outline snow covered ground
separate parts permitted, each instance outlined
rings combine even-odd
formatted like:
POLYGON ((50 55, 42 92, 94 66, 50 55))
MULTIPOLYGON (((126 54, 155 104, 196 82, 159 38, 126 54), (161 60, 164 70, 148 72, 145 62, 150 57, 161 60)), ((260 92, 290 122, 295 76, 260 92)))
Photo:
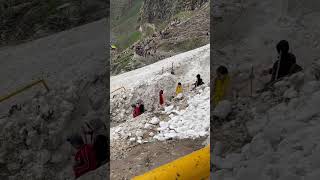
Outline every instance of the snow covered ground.
POLYGON ((247 122, 247 126, 249 133, 253 138, 251 142, 242 148, 241 152, 229 154, 223 157, 217 154, 212 158, 212 162, 217 169, 214 173, 213 179, 226 179, 230 180, 234 179, 238 180, 247 179, 279 179, 283 180, 296 179, 301 179, 311 180, 319 178, 319 165, 320 161, 319 146, 319 134, 320 130, 319 121, 320 109, 319 111, 320 95, 320 81, 308 80, 313 78, 307 76, 303 73, 299 73, 276 84, 276 91, 268 91, 257 96, 252 102, 252 108, 251 110, 254 115, 253 119, 247 122))
POLYGON ((189 106, 185 110, 178 111, 172 106, 166 107, 165 111, 169 116, 170 119, 166 122, 167 121, 161 121, 159 125, 160 127, 156 130, 160 131, 154 138, 161 141, 166 140, 172 138, 178 139, 197 138, 207 136, 209 136, 210 130, 210 88, 206 87, 200 94, 197 94, 188 98, 187 102, 189 106), (172 114, 174 111, 176 115, 172 114))
MULTIPOLYGON (((243 121, 252 140, 238 150, 231 153, 221 153, 221 142, 216 143, 213 148, 214 154, 211 159, 214 169, 211 178, 221 180, 236 180, 253 179, 270 180, 274 179, 283 180, 312 180, 319 179, 320 174, 319 167, 319 115, 320 111, 318 107, 320 102, 319 95, 320 90, 319 81, 314 77, 319 71, 314 69, 313 62, 319 62, 319 22, 319 6, 318 1, 310 0, 302 2, 298 1, 279 1, 273 0, 267 1, 249 0, 241 1, 230 0, 217 3, 216 8, 220 9, 223 22, 217 23, 214 35, 216 39, 214 55, 215 63, 227 65, 231 72, 235 74, 234 78, 238 85, 243 86, 247 84, 243 77, 248 77, 252 63, 255 69, 256 77, 254 83, 255 89, 270 79, 257 76, 263 68, 270 66, 277 58, 275 47, 276 43, 283 39, 287 39, 290 44, 290 48, 297 58, 297 63, 303 66, 304 72, 292 76, 275 84, 274 90, 259 93, 245 100, 249 107, 243 112, 249 112, 254 116, 243 121)), ((243 100, 249 93, 244 93, 237 101, 243 100)), ((224 124, 226 127, 235 121, 231 121, 224 124)), ((242 90, 248 92, 249 88, 242 90)))
POLYGON ((111 91, 112 91, 123 86, 129 89, 142 84, 147 80, 154 80, 154 76, 161 74, 162 70, 166 71, 171 69, 173 62, 174 68, 179 68, 177 76, 182 80, 186 82, 194 81, 195 75, 199 73, 203 75, 203 79, 207 82, 209 82, 209 67, 205 68, 203 64, 210 65, 209 59, 210 53, 209 54, 210 44, 202 47, 183 53, 177 55, 157 62, 153 64, 125 73, 115 76, 111 77, 110 82, 111 91), (180 70, 183 73, 179 74, 180 70))
POLYGON ((142 68, 116 76, 111 78, 111 89, 116 89, 123 86, 127 89, 111 94, 111 106, 112 122, 118 122, 115 126, 111 128, 111 159, 121 158, 120 152, 125 153, 126 149, 129 145, 149 142, 164 141, 170 139, 180 139, 205 137, 209 136, 210 128, 209 112, 210 110, 210 90, 209 86, 210 80, 210 44, 185 53, 183 53, 142 68), (140 97, 144 102, 147 112, 136 118, 132 118, 132 111, 131 104, 136 102, 140 97), (195 82, 197 74, 200 74, 206 84, 191 92, 191 84, 195 82), (158 95, 160 89, 163 89, 168 103, 164 109, 158 107, 159 102, 158 95), (184 93, 174 98, 170 98, 175 95, 175 88, 180 81, 184 88, 184 93), (170 74, 172 63, 174 61, 174 75, 170 74))
MULTIPOLYGON (((105 48, 106 37, 105 30, 105 19, 47 37, 13 47, 7 47, 0 50, 0 76, 1 81, 0 92, 1 96, 30 83, 35 79, 44 78, 50 88, 50 92, 46 92, 40 85, 10 99, 0 104, 0 179, 42 180, 73 179, 72 160, 72 147, 66 140, 67 136, 75 132, 79 132, 81 126, 84 122, 99 119, 105 123, 106 96, 105 87, 107 82, 105 48), (13 104, 21 105, 21 110, 15 111, 8 117, 8 111, 13 104)), ((97 179, 105 179, 105 177, 91 176, 97 179)), ((96 172, 101 173, 101 169, 96 172)))

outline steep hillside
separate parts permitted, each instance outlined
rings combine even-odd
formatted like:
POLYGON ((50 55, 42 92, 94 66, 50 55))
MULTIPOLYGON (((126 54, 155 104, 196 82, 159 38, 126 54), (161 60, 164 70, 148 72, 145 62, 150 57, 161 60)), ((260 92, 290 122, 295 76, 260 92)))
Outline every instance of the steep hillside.
POLYGON ((163 21, 166 21, 177 14, 184 11, 192 11, 199 8, 209 1, 207 0, 155 0, 145 0, 142 8, 141 17, 141 22, 144 23, 163 23, 163 21))
POLYGON ((13 44, 21 43, 23 41, 28 41, 42 37, 78 26, 104 18, 107 16, 109 8, 109 1, 101 0, 50 0, 46 1, 38 0, 2 0, 0 3, 0 45, 13 44))
POLYGON ((141 35, 136 34, 136 42, 129 48, 122 51, 113 53, 111 65, 112 74, 117 74, 132 70, 158 61, 176 54, 190 50, 204 45, 209 43, 209 14, 210 10, 209 3, 205 1, 191 1, 194 3, 189 2, 171 1, 161 2, 163 1, 156 1, 151 3, 151 1, 144 1, 143 5, 141 9, 139 25, 140 25, 138 33, 141 35), (179 5, 174 9, 168 9, 164 10, 163 5, 168 6, 173 3, 179 5), (144 18, 150 15, 153 11, 159 14, 157 16, 150 18, 144 18))
POLYGON ((131 1, 125 0, 118 0, 111 3, 111 31, 112 37, 111 39, 112 43, 116 45, 119 50, 120 51, 125 49, 132 45, 135 42, 140 39, 142 33, 138 31, 139 24, 138 23, 139 15, 143 0, 138 0, 132 1, 132 4, 128 3, 131 1))

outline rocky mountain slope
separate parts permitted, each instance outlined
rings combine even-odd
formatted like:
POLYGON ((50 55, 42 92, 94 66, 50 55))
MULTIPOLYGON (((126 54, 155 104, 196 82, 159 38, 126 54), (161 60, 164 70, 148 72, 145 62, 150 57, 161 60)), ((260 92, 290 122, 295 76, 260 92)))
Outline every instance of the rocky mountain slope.
POLYGON ((21 41, 27 41, 52 34, 58 32, 91 22, 98 20, 107 16, 109 8, 109 1, 101 0, 50 0, 46 1, 36 0, 2 0, 0 3, 0 45, 21 43, 21 41))
POLYGON ((144 23, 161 23, 164 21, 168 20, 180 12, 187 11, 192 11, 199 8, 209 1, 207 0, 155 0, 157 1, 151 0, 145 0, 142 8, 141 15, 141 22, 144 23))
POLYGON ((209 43, 209 15, 210 9, 208 1, 144 1, 141 10, 137 25, 139 25, 140 39, 137 41, 129 48, 119 52, 113 51, 111 65, 112 74, 114 75, 135 69, 158 61, 176 54, 196 48, 209 43), (167 6, 171 8, 162 8, 167 6))

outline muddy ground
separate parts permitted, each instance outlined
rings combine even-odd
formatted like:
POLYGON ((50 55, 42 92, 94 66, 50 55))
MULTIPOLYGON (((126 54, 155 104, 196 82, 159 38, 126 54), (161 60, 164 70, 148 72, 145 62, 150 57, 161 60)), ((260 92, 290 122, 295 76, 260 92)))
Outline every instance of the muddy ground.
POLYGON ((202 144, 206 138, 200 138, 202 139, 190 140, 191 139, 183 140, 174 140, 163 142, 156 142, 139 145, 135 147, 129 152, 127 157, 123 159, 119 160, 115 160, 111 161, 110 169, 111 169, 110 175, 110 179, 115 180, 128 180, 138 175, 140 175, 148 171, 158 167, 171 161, 200 149, 204 146, 202 144), (133 163, 136 166, 132 166, 133 163))

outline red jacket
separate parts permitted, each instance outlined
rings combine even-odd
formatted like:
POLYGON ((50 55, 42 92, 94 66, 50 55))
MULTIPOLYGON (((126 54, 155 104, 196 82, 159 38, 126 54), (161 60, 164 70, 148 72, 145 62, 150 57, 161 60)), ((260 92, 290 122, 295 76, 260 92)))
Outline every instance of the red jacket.
POLYGON ((163 94, 160 94, 160 98, 159 96, 160 101, 160 105, 163 105, 164 103, 164 98, 163 94))
POLYGON ((75 161, 80 162, 80 165, 74 166, 73 168, 76 179, 77 178, 88 172, 97 168, 97 164, 95 151, 94 150, 93 145, 85 144, 79 149, 75 156, 75 161))
POLYGON ((135 108, 133 112, 133 116, 134 118, 140 115, 141 114, 140 109, 140 107, 138 106, 136 107, 135 108))

